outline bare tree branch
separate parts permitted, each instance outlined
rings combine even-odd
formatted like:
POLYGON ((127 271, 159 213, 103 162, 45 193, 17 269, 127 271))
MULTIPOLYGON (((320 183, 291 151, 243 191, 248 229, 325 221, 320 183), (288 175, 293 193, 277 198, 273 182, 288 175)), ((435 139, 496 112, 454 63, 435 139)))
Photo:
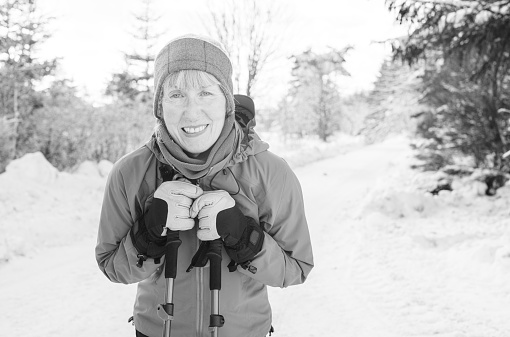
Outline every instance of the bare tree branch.
POLYGON ((271 31, 277 12, 276 6, 272 4, 268 5, 259 1, 251 0, 239 1, 231 0, 222 3, 221 9, 213 8, 210 1, 208 8, 210 17, 210 23, 206 23, 206 29, 212 30, 218 39, 225 47, 233 63, 234 71, 234 85, 238 93, 244 92, 248 95, 253 95, 253 89, 259 77, 275 52, 281 37, 271 31))

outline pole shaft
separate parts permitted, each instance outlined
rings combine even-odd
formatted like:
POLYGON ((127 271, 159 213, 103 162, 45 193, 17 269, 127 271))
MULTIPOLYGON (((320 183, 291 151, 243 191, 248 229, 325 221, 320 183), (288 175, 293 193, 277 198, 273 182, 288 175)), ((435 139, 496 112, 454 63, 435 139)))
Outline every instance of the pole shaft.
POLYGON ((171 320, 169 320, 164 322, 163 337, 170 337, 171 335, 171 320))
POLYGON ((219 290, 211 290, 211 314, 219 314, 219 290))
POLYGON ((167 279, 166 280, 166 287, 165 302, 168 303, 173 303, 173 296, 174 280, 173 278, 169 278, 167 279))
POLYGON ((223 242, 222 244, 221 238, 210 242, 210 249, 207 255, 209 259, 210 263, 210 279, 211 301, 211 318, 210 331, 212 337, 218 337, 218 328, 223 325, 223 317, 219 315, 220 308, 219 299, 219 294, 221 287, 221 266, 222 258, 221 253, 223 242))

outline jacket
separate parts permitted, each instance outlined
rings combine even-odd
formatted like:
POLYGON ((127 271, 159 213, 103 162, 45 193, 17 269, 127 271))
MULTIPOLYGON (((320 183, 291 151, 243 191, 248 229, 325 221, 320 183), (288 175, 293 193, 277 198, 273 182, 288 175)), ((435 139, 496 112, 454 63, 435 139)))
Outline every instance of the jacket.
MULTIPOLYGON (((268 146, 253 132, 252 123, 243 129, 236 121, 235 126, 238 136, 242 138, 232 155, 211 169, 208 174, 198 181, 203 190, 225 190, 230 193, 245 216, 256 219, 263 228, 265 237, 262 248, 246 270, 239 266, 235 272, 229 272, 227 266, 231 259, 222 251, 222 288, 220 292, 220 313, 225 319, 225 324, 218 332, 223 336, 250 336, 257 337, 266 336, 271 326, 271 312, 266 286, 285 287, 303 283, 313 266, 312 248, 305 214, 301 188, 297 178, 285 161, 267 150, 268 146)), ((138 282, 137 293, 134 308, 134 322, 137 330, 149 336, 161 336, 164 321, 157 315, 157 307, 164 302, 165 279, 161 269, 164 263, 157 264, 150 258, 140 268, 136 266, 138 254, 129 235, 131 230, 137 230, 138 222, 151 204, 154 192, 162 181, 158 168, 159 153, 154 137, 144 146, 125 156, 116 162, 108 177, 101 213, 95 254, 99 267, 110 281, 127 284, 138 282)), ((199 246, 195 228, 180 233, 181 245, 178 251, 177 277, 174 281, 174 319, 172 323, 172 334, 178 336, 209 336, 208 324, 210 312, 209 277, 208 265, 185 272, 199 246)))

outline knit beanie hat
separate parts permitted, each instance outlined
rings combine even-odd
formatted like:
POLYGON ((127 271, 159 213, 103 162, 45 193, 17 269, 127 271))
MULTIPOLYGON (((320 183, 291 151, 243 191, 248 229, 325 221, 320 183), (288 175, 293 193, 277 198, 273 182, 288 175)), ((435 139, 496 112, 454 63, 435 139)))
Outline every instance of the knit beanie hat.
POLYGON ((229 58, 220 43, 207 37, 195 35, 184 35, 169 42, 156 56, 154 69, 154 86, 155 90, 153 111, 156 118, 161 118, 159 107, 160 97, 165 79, 169 74, 183 70, 196 70, 203 71, 212 75, 218 80, 227 102, 227 115, 233 114, 235 106, 233 94, 232 71, 232 66, 229 58))

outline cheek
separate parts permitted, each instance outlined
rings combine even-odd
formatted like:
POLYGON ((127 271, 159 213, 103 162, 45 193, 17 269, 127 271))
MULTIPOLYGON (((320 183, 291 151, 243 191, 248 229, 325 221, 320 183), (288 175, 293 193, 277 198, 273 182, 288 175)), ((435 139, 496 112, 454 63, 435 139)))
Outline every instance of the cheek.
POLYGON ((169 125, 176 124, 179 122, 180 116, 177 110, 163 103, 162 106, 162 116, 164 121, 167 126, 169 125))
POLYGON ((224 120, 226 117, 226 111, 227 107, 225 99, 215 102, 211 107, 210 114, 210 118, 216 121, 224 120))

